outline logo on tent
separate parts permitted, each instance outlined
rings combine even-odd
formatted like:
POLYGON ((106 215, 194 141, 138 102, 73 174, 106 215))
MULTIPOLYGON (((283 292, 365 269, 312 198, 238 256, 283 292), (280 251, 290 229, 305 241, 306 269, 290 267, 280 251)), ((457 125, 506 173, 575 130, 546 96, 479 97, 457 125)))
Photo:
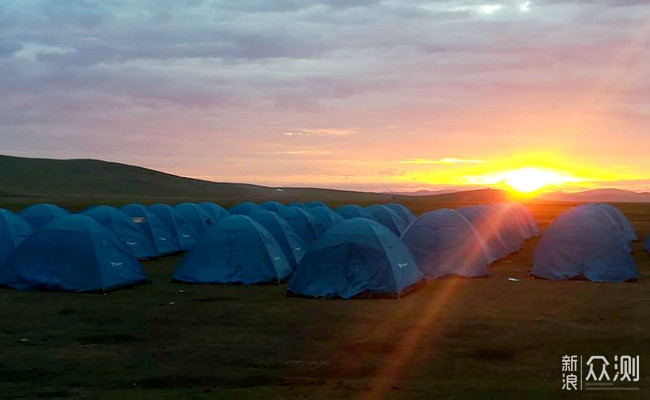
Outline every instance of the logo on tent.
POLYGON ((111 266, 116 267, 121 266, 124 264, 121 262, 111 262, 111 264, 110 262, 111 266))

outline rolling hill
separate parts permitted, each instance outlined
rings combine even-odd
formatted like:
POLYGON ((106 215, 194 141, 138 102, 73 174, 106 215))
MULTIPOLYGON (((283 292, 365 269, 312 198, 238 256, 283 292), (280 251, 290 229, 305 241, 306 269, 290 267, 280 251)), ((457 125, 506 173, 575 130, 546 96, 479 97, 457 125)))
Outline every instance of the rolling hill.
POLYGON ((196 201, 211 200, 227 206, 244 200, 253 201, 275 200, 286 201, 305 201, 318 199, 326 201, 365 203, 363 202, 390 202, 394 195, 322 189, 300 188, 283 188, 280 192, 275 188, 249 184, 214 182, 182 177, 132 165, 89 159, 62 160, 26 158, 0 155, 0 199, 5 203, 31 203, 41 201, 48 201, 66 204, 82 204, 102 203, 119 204, 135 201, 147 203, 160 201, 165 202, 196 201))
POLYGON ((409 205, 440 204, 444 203, 467 204, 489 203, 507 200, 507 194, 503 191, 487 189, 415 197, 384 193, 374 193, 312 188, 274 188, 250 184, 213 182, 183 177, 136 166, 91 159, 62 160, 27 158, 0 155, 0 203, 22 205, 44 201, 56 202, 75 208, 83 205, 104 203, 117 205, 135 201, 144 203, 159 202, 201 201, 208 200, 227 206, 246 200, 253 201, 277 200, 282 202, 320 200, 335 205, 346 203, 366 204, 399 201, 409 205))
POLYGON ((205 198, 214 197, 227 198, 231 195, 250 197, 261 196, 272 189, 254 185, 210 182, 176 176, 140 167, 117 163, 88 159, 63 160, 26 158, 6 156, 0 156, 0 188, 4 197, 51 197, 55 198, 96 197, 190 197, 205 198))

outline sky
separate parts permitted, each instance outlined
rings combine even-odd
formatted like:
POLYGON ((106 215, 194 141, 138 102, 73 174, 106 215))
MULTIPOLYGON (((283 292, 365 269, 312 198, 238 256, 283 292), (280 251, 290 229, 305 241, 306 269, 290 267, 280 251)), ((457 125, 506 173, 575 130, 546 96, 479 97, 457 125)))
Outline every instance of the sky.
POLYGON ((645 0, 518 0, 496 1, 446 0, 433 1, 319 0, 142 0, 76 1, 2 0, 0 12, 0 153, 19 156, 58 158, 95 158, 144 166, 176 174, 217 181, 244 182, 276 186, 305 186, 377 191, 401 191, 513 186, 522 190, 579 190, 609 187, 650 192, 650 3, 645 0))

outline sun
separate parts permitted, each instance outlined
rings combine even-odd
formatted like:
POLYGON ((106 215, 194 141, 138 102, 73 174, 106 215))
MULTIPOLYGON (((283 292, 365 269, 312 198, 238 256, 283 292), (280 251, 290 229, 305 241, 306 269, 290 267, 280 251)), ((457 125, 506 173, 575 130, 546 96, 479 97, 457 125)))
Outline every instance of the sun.
POLYGON ((528 167, 503 173, 501 182, 508 187, 517 192, 525 194, 532 193, 550 185, 557 185, 574 180, 574 178, 565 176, 553 170, 539 168, 528 167))

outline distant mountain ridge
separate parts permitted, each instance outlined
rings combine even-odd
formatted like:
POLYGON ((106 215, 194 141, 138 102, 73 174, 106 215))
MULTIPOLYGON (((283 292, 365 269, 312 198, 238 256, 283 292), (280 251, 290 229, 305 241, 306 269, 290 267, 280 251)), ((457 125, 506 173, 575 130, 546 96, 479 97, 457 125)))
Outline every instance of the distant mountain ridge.
POLYGON ((538 197, 542 199, 557 201, 582 202, 650 202, 650 192, 636 192, 625 190, 610 188, 605 189, 598 189, 590 190, 574 193, 568 193, 559 191, 540 194, 538 197))
MULTIPOLYGON (((596 189, 579 192, 570 193, 559 191, 538 194, 534 199, 546 200, 562 202, 640 202, 650 202, 650 192, 636 192, 611 188, 604 189, 596 189)), ((435 197, 453 194, 458 194, 465 193, 474 195, 478 192, 493 191, 493 195, 498 192, 503 191, 492 189, 487 189, 465 190, 461 189, 455 190, 444 189, 446 190, 421 190, 410 192, 390 192, 393 194, 410 197, 435 197)))
POLYGON ((454 193, 466 191, 470 191, 471 189, 464 190, 456 189, 445 189, 443 190, 420 190, 409 192, 387 192, 387 193, 395 195, 419 196, 434 196, 444 194, 454 193))

